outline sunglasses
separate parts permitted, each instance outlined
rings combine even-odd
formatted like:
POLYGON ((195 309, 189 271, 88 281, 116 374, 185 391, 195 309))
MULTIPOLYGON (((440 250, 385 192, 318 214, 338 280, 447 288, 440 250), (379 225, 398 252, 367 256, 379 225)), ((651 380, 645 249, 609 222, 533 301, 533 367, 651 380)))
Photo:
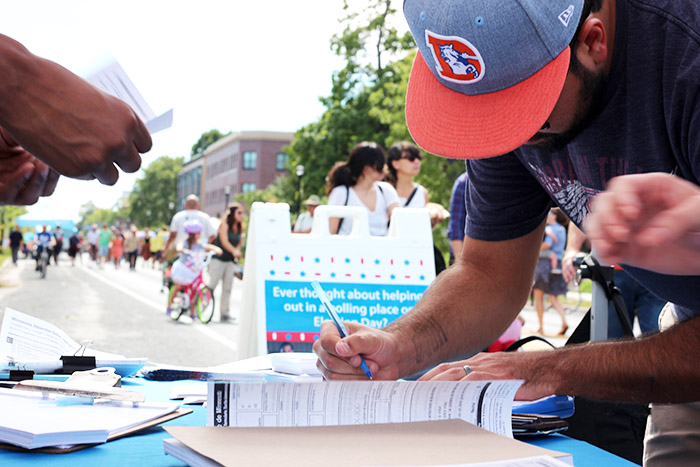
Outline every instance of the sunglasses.
POLYGON ((411 162, 415 161, 416 159, 420 161, 422 160, 422 156, 419 154, 414 154, 410 153, 401 156, 401 159, 405 159, 411 162))

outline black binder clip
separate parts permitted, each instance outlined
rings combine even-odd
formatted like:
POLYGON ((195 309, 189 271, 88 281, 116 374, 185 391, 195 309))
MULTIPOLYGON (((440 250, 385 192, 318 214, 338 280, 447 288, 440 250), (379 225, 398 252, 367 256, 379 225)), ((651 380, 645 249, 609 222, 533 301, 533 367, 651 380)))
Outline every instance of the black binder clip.
POLYGON ((34 371, 30 370, 10 370, 8 380, 11 381, 21 381, 29 379, 33 379, 34 371))
POLYGON ((60 359, 63 363, 63 368, 55 371, 56 374, 71 374, 76 371, 82 371, 96 369, 96 360, 94 356, 61 356, 60 359))
POLYGON ((82 371, 91 370, 96 368, 96 358, 93 356, 83 356, 88 345, 93 342, 89 340, 83 340, 73 356, 61 356, 60 359, 63 363, 63 368, 55 371, 55 374, 72 374, 76 371, 82 371), (79 352, 82 355, 78 355, 79 352))

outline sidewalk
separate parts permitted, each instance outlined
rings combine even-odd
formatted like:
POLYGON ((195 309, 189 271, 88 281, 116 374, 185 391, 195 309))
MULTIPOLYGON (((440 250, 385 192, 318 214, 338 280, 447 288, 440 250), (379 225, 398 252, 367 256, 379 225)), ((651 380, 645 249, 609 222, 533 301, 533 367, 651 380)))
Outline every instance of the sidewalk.
MULTIPOLYGON (((137 264, 137 273, 128 272, 128 267, 123 267, 116 272, 111 264, 101 271, 85 257, 84 264, 77 263, 76 267, 87 268, 107 278, 111 278, 155 302, 162 303, 165 308, 166 294, 160 292, 162 273, 158 268, 143 267, 142 263, 137 264)), ((543 337, 557 347, 563 346, 570 335, 584 316, 590 306, 591 294, 583 293, 582 302, 578 309, 566 316, 569 328, 565 336, 554 335, 561 327, 561 321, 557 313, 552 308, 545 310, 544 321, 545 334, 543 337)), ((0 288, 14 288, 21 285, 20 271, 24 268, 13 266, 10 257, 0 267, 0 288)), ((536 312, 530 299, 519 314, 525 321, 521 334, 523 338, 534 334, 539 326, 536 312)), ((231 309, 233 316, 238 317, 242 300, 242 291, 241 282, 235 280, 231 298, 231 309)), ((214 322, 219 322, 219 311, 220 297, 222 286, 218 285, 216 293, 216 306, 214 322)), ((533 342, 526 346, 526 350, 537 350, 550 348, 545 344, 540 342, 533 342)), ((567 308, 575 304, 575 294, 570 293, 564 303, 567 308)), ((71 268, 66 257, 65 262, 61 260, 61 268, 71 268)))
MULTIPOLYGON (((545 309, 544 318, 544 325, 545 335, 543 337, 557 347, 564 346, 568 338, 581 321, 590 307, 591 297, 591 293, 582 293, 582 299, 581 304, 578 309, 566 315, 568 329, 565 336, 558 335, 554 334, 559 331, 561 327, 561 319, 555 310, 551 308, 545 309)), ((531 300, 528 301, 520 314, 525 320, 521 335, 523 338, 535 334, 539 326, 537 314, 531 300)), ((562 301, 567 310, 576 303, 577 298, 575 293, 569 292, 566 299, 562 301)), ((549 349, 550 347, 541 342, 533 342, 526 345, 527 350, 538 350, 549 349)))
POLYGON ((0 267, 0 287, 16 287, 20 285, 19 270, 20 268, 13 265, 11 258, 6 258, 0 267))

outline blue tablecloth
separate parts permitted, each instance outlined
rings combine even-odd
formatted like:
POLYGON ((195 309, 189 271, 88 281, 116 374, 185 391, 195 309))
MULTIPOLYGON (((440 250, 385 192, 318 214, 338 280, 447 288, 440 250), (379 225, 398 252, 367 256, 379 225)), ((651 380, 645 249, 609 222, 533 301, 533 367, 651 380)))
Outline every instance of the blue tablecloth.
MULTIPOLYGON (((135 435, 67 454, 51 454, 5 451, 0 448, 0 466, 30 465, 83 466, 109 467, 114 466, 183 466, 181 462, 164 454, 163 439, 171 437, 159 426, 140 432, 135 435)), ((581 441, 558 434, 526 440, 532 444, 545 448, 573 454, 575 467, 596 467, 635 466, 635 464, 581 441)), ((203 382, 186 381, 172 382, 155 382, 137 378, 128 378, 123 381, 123 387, 144 392, 147 400, 162 401, 168 400, 170 393, 175 386, 185 384, 207 384, 203 382)), ((164 425, 177 425, 204 426, 206 422, 206 409, 200 406, 192 406, 195 412, 169 422, 164 425)))

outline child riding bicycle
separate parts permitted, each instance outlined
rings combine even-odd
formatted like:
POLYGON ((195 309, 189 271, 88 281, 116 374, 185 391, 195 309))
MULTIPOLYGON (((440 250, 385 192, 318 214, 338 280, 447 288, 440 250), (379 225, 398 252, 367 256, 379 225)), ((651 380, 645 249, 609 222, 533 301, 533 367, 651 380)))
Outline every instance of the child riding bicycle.
MULTIPOLYGON (((174 283, 173 289, 170 294, 166 313, 169 317, 171 313, 171 306, 174 298, 181 290, 185 289, 193 283, 201 274, 204 264, 205 252, 213 251, 217 254, 221 254, 222 250, 218 247, 210 244, 202 245, 198 243, 199 237, 203 229, 202 224, 196 220, 190 220, 185 224, 184 229, 188 236, 183 243, 177 246, 178 258, 173 264, 171 270, 171 276, 174 283)), ((195 302, 190 303, 190 318, 195 319, 195 302)))

